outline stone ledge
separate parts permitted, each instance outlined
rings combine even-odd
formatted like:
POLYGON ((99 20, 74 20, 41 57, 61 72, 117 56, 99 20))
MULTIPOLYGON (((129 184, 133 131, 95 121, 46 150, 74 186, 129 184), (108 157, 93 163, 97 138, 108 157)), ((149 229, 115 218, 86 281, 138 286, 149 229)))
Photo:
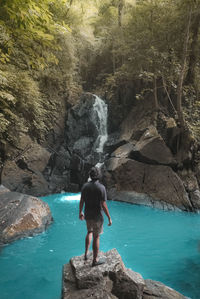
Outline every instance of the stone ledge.
POLYGON ((181 299, 188 298, 159 282, 151 280, 144 280, 142 276, 138 273, 126 268, 119 254, 115 248, 107 252, 100 252, 99 257, 103 257, 106 259, 106 263, 102 265, 94 267, 91 267, 92 261, 92 253, 90 253, 87 261, 84 261, 84 255, 73 257, 70 261, 70 263, 64 265, 63 268, 62 293, 62 299, 84 299, 88 298, 97 299, 113 299, 117 298, 122 299, 181 299))

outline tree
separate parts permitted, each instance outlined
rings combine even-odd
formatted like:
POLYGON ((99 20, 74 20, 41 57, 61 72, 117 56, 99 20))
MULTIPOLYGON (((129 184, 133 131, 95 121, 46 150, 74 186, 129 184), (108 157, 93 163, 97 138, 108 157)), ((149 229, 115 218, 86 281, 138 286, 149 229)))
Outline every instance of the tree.
POLYGON ((45 1, 28 0, 24 1, 20 0, 9 0, 0 2, 0 26, 7 38, 1 48, 0 53, 0 60, 5 63, 9 61, 12 56, 16 53, 16 48, 21 49, 25 54, 24 58, 29 67, 34 68, 41 67, 43 69, 48 62, 57 63, 56 57, 47 49, 55 50, 59 49, 56 39, 56 34, 58 31, 70 29, 62 22, 58 23, 53 22, 55 21, 50 9, 54 4, 58 5, 58 1, 60 6, 64 7, 65 1, 61 0, 57 1, 43 0, 45 1))
POLYGON ((184 79, 186 67, 187 57, 188 46, 189 42, 190 30, 191 19, 192 13, 192 6, 188 7, 188 17, 184 44, 182 56, 181 68, 179 76, 178 84, 177 89, 177 111, 181 127, 184 127, 185 123, 183 115, 182 104, 182 92, 184 79))
POLYGON ((187 74, 185 81, 185 84, 191 84, 191 85, 195 83, 195 69, 198 57, 198 36, 200 24, 200 7, 196 7, 196 8, 192 13, 193 17, 191 21, 192 22, 191 27, 191 31, 192 39, 189 57, 188 71, 187 74))

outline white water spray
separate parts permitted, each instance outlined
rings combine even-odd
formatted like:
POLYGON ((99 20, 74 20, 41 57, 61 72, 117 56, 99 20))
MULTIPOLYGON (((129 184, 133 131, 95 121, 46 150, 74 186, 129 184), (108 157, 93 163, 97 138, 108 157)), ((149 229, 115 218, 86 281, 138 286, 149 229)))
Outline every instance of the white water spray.
POLYGON ((95 95, 95 102, 93 106, 94 110, 94 112, 96 112, 98 116, 98 121, 97 126, 99 133, 99 135, 96 140, 95 145, 95 151, 99 153, 103 153, 103 149, 104 145, 108 138, 107 129, 107 110, 107 105, 102 99, 95 95))

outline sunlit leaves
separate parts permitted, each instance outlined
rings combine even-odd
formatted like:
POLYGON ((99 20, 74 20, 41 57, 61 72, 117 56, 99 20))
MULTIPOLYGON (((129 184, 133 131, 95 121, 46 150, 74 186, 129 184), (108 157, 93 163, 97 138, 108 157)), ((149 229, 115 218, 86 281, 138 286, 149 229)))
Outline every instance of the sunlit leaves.
POLYGON ((59 5, 59 9, 66 12, 66 1, 61 0, 57 1, 43 0, 45 1, 29 0, 24 1, 20 0, 8 0, 0 2, 0 25, 4 30, 4 39, 1 47, 0 43, 0 61, 4 63, 9 62, 10 56, 14 55, 16 46, 22 48, 27 57, 26 62, 28 65, 34 68, 44 68, 49 63, 57 62, 56 56, 53 60, 52 55, 47 55, 48 49, 52 51, 61 50, 57 44, 57 35, 60 31, 65 32, 69 31, 69 26, 65 24, 64 20, 59 20, 59 18, 55 16, 51 10, 59 5), (34 43, 38 43, 39 46, 34 48, 34 51, 32 51, 34 43))

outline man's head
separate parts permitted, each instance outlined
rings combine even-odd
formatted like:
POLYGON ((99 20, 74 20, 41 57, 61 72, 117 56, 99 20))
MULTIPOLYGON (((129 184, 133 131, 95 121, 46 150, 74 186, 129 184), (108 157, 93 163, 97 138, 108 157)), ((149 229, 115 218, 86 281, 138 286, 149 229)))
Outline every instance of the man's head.
POLYGON ((100 172, 99 168, 95 167, 92 167, 89 172, 89 175, 92 180, 96 180, 100 178, 100 172))

